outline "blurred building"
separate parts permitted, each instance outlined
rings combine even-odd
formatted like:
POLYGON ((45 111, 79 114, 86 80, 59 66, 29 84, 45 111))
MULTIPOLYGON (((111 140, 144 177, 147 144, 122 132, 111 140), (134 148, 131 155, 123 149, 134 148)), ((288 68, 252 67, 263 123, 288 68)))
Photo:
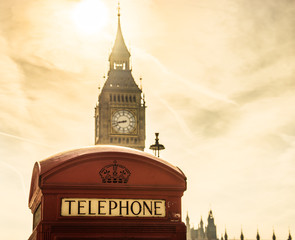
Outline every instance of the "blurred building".
POLYGON ((215 222, 214 224, 214 219, 212 210, 210 210, 209 213, 207 220, 207 224, 205 227, 202 218, 201 219, 197 229, 193 228, 190 227, 190 220, 188 214, 186 218, 187 236, 187 240, 217 240, 216 227, 215 222))
MULTIPOLYGON (((216 225, 215 226, 212 210, 210 210, 209 213, 207 220, 207 224, 205 227, 201 216, 200 224, 199 222, 198 227, 198 228, 191 227, 190 223, 190 219, 187 213, 186 220, 187 236, 187 240, 218 240, 217 236, 216 225)), ((220 240, 228 240, 229 238, 226 229, 225 230, 225 231, 220 240)), ((261 240, 261 239, 258 228, 255 240, 261 240)), ((242 231, 241 229, 240 240, 244 240, 246 239, 244 236, 243 230, 242 231)), ((291 237, 290 229, 289 232, 288 236, 286 240, 292 240, 292 235, 291 237)), ((273 231, 272 240, 276 240, 276 237, 274 229, 273 231)))

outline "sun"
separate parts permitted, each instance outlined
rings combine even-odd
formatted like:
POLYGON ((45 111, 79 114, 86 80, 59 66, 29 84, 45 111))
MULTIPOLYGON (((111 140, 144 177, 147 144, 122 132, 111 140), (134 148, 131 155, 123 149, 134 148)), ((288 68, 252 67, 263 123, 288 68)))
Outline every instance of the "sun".
POLYGON ((95 34, 101 31, 102 28, 106 25, 108 17, 108 13, 107 8, 103 2, 99 0, 81 0, 74 8, 72 14, 72 19, 79 32, 91 35, 91 34, 95 34))

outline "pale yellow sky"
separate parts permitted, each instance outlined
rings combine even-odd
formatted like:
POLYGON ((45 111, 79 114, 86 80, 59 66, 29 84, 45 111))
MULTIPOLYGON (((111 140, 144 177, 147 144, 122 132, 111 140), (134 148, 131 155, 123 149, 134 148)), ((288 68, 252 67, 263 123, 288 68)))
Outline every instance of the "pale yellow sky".
MULTIPOLYGON (((216 221, 218 237, 224 233, 225 225, 230 238, 239 238, 241 225, 246 239, 254 239, 258 228, 262 239, 270 239, 274 228, 279 240, 287 238, 289 228, 293 236, 295 232, 295 122, 295 82, 294 78, 295 48, 295 0, 182 0, 121 0, 121 19, 123 35, 132 55, 133 76, 138 81, 142 76, 147 105, 147 147, 154 142, 154 132, 160 132, 160 141, 167 149, 160 154, 164 159, 181 168, 188 178, 188 189, 183 198, 183 218, 188 210, 192 224, 197 226, 201 216, 206 219, 211 206, 216 221)), ((103 5, 97 11, 104 10, 94 28, 84 31, 73 16, 77 5, 91 0, 0 0, 0 122, 0 181, 1 199, 0 238, 12 240, 28 238, 32 227, 32 215, 27 206, 27 202, 32 168, 34 163, 58 152, 94 144, 94 108, 98 95, 98 86, 103 84, 103 76, 108 72, 108 56, 115 38, 117 23, 117 0, 95 0, 103 5)))

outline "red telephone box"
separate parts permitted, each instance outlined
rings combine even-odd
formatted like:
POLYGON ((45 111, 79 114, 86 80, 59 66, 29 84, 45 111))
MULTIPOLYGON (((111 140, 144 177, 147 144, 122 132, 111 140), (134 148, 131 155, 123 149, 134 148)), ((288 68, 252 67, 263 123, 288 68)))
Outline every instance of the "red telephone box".
POLYGON ((35 163, 33 170, 29 200, 29 206, 33 214, 33 232, 28 240, 59 240, 114 239, 169 239, 186 240, 186 228, 181 219, 181 198, 186 188, 186 178, 181 170, 165 161, 143 152, 127 148, 108 146, 95 146, 87 148, 83 148, 61 153, 39 162, 35 163))

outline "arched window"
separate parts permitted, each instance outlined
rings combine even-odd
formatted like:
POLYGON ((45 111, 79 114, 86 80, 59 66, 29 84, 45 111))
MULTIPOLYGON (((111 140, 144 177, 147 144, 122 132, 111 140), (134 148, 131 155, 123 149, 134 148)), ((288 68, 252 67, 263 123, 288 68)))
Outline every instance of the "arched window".
POLYGON ((136 98, 137 97, 133 96, 133 101, 136 102, 136 98))

